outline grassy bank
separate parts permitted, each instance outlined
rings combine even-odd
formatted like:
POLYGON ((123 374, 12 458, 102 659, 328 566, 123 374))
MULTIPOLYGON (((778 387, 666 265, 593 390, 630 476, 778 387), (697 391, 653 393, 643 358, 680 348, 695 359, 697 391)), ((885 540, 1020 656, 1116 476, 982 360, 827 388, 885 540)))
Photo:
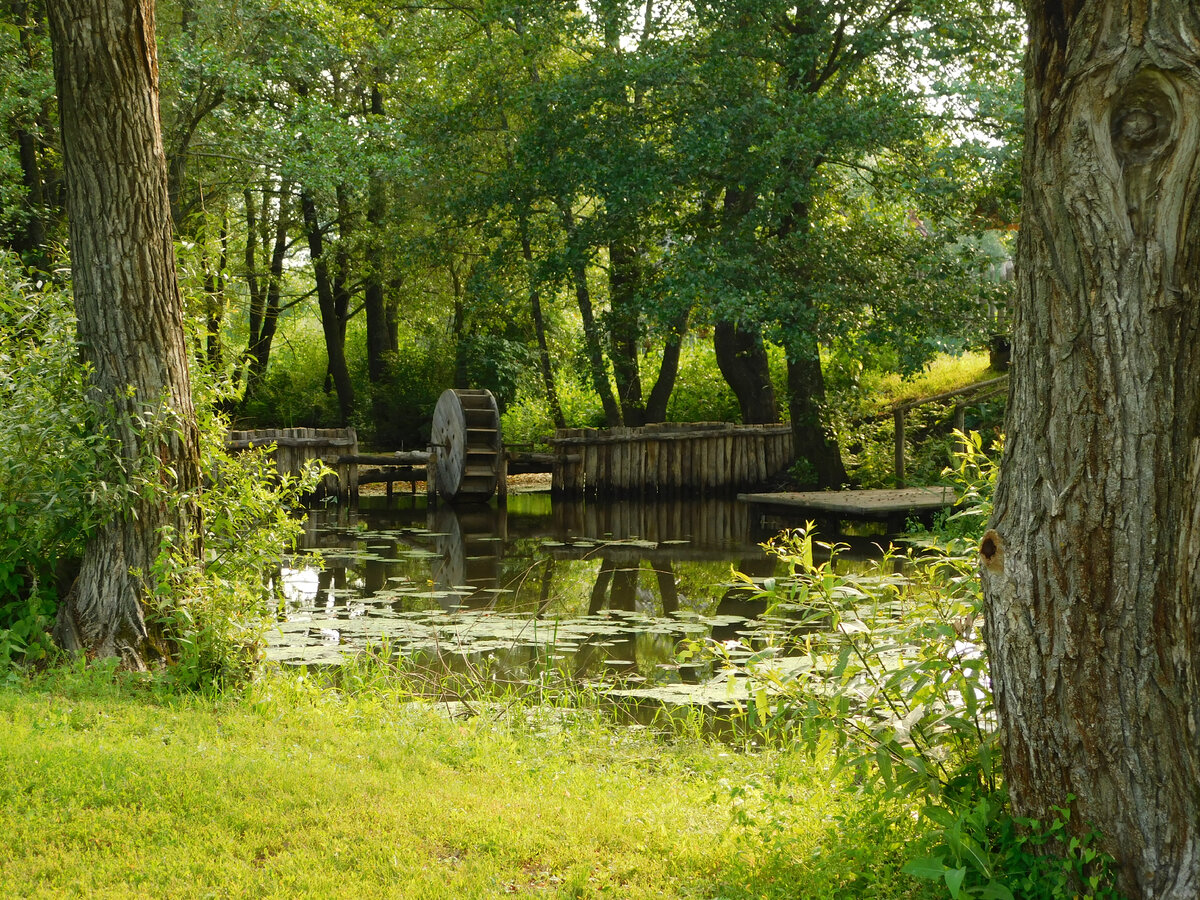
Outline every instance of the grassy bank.
POLYGON ((138 683, 76 673, 0 689, 0 838, 8 853, 0 874, 0 895, 29 897, 91 896, 348 897, 460 898, 512 896, 656 898, 845 897, 918 897, 917 887, 897 869, 911 853, 912 819, 901 811, 875 808, 829 777, 824 766, 795 754, 741 751, 695 738, 667 740, 605 723, 598 715, 576 711, 569 721, 524 710, 453 720, 434 707, 408 702, 402 692, 378 687, 353 696, 278 672, 240 696, 216 701, 162 694, 138 683))

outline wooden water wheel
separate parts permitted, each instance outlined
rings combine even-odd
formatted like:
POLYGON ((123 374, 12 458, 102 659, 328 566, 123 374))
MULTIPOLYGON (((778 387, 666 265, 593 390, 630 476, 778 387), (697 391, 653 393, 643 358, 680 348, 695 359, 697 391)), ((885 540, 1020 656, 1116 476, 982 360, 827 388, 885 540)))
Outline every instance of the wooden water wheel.
POLYGON ((496 491, 500 475, 503 449, 498 408, 491 391, 471 389, 448 389, 440 396, 434 412, 431 433, 431 446, 437 452, 436 485, 438 493, 449 502, 487 502, 496 491))

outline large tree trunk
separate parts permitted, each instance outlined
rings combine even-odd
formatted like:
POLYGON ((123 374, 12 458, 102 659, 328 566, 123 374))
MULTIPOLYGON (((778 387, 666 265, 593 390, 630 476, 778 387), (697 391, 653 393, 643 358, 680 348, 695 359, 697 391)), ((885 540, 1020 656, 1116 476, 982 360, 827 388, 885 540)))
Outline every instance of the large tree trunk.
POLYGON ((837 441, 825 419, 824 401, 825 393, 818 348, 816 340, 808 336, 801 336, 801 349, 787 364, 790 415, 793 438, 793 451, 797 459, 807 461, 811 467, 806 486, 820 489, 841 488, 848 480, 837 441))
POLYGON ((768 358, 760 330, 744 328, 740 324, 719 320, 714 327, 714 349, 719 369, 736 396, 744 424, 771 424, 777 422, 779 417, 777 402, 769 371, 768 358))
POLYGON ((1070 805, 1072 829, 1097 828, 1121 866, 1122 888, 1131 898, 1193 900, 1200 895, 1200 221, 1200 12, 1192 0, 1095 0, 1084 3, 1031 4, 1023 213, 1018 253, 1019 285, 1007 446, 992 525, 981 546, 992 674, 1002 733, 1006 779, 1016 813, 1045 820, 1055 805, 1070 805))
POLYGON ((48 5, 60 109, 75 298, 80 342, 94 369, 95 391, 124 463, 131 470, 144 466, 147 457, 161 462, 162 491, 141 491, 124 514, 101 526, 88 543, 79 576, 60 609, 55 635, 68 650, 99 656, 121 655, 129 666, 143 667, 146 633, 140 602, 164 540, 198 552, 201 533, 195 493, 199 485, 198 443, 171 232, 165 159, 160 135, 153 3, 148 0, 49 0, 48 5), (169 427, 159 433, 138 424, 144 418, 169 427))

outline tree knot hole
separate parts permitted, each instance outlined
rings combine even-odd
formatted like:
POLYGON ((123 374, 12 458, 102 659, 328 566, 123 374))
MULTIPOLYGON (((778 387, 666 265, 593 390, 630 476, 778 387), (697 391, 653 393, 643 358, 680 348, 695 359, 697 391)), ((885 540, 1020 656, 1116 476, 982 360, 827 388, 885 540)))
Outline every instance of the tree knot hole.
POLYGON ((1148 69, 1140 73, 1133 82, 1115 102, 1111 112, 1110 133, 1119 160, 1128 165, 1146 164, 1170 149, 1174 141, 1176 106, 1171 94, 1169 80, 1156 70, 1148 69))
POLYGON ((1003 556, 1003 542, 1000 536, 994 529, 990 529, 984 535, 981 541, 979 550, 984 566, 991 570, 999 572, 1002 568, 1003 556))

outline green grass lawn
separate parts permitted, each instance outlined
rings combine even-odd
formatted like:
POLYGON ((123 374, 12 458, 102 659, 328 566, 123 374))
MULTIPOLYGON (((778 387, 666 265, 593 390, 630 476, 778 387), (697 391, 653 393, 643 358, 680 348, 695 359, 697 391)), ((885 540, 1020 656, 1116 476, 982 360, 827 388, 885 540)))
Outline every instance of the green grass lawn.
POLYGON ((277 672, 239 696, 212 700, 163 693, 127 680, 78 673, 0 688, 0 897, 354 897, 453 898, 524 896, 644 898, 896 898, 921 896, 914 882, 898 873, 916 835, 910 810, 884 808, 855 794, 818 763, 788 751, 745 752, 695 737, 671 740, 607 723, 597 714, 578 710, 569 720, 525 710, 453 720, 429 704, 409 702, 401 691, 374 689, 353 696, 277 672))

